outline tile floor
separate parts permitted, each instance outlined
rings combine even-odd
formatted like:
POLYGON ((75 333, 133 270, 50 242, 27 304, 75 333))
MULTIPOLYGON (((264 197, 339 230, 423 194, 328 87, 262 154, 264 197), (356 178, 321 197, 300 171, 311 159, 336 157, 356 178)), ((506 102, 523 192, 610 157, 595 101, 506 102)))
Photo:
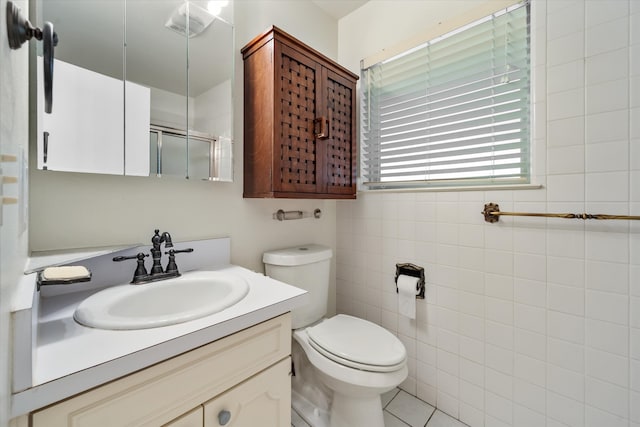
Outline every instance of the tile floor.
MULTIPOLYGON (((382 396, 382 402, 384 410, 384 415, 385 427, 466 427, 466 425, 442 412, 434 408, 434 407, 399 389, 395 389, 382 396)), ((292 410, 292 427, 312 427, 303 420, 296 412, 292 410)), ((363 426, 353 426, 356 427, 365 427, 363 426)))

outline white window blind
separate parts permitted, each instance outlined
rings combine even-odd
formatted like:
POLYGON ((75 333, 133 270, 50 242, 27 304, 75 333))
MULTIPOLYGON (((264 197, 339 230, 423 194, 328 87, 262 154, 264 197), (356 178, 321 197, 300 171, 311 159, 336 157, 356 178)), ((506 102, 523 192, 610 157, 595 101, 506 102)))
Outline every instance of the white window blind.
POLYGON ((381 188, 468 185, 517 184, 530 183, 530 64, 529 3, 525 2, 482 19, 387 60, 380 62, 362 70, 361 135, 361 179, 368 188, 381 188))

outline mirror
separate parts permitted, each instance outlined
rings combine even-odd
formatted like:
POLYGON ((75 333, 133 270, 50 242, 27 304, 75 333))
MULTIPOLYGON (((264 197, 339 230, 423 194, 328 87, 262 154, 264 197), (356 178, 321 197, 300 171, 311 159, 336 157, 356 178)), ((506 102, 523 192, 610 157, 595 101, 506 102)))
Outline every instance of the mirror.
MULTIPOLYGON (((37 165, 39 169, 94 173, 185 177, 189 179, 232 181, 232 133, 233 35, 231 3, 215 15, 207 9, 209 1, 163 0, 38 0, 36 8, 40 21, 51 21, 60 40, 55 53, 52 115, 46 114, 38 106, 38 146, 37 165)), ((43 98, 39 89, 39 102, 43 98)))

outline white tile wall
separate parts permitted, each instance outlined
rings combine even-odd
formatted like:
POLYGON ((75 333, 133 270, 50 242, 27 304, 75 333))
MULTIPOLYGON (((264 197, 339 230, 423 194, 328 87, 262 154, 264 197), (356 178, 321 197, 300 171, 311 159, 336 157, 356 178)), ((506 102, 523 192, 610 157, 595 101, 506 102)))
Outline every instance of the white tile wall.
POLYGON ((629 113, 627 109, 608 112, 591 115, 586 118, 586 127, 585 131, 587 143, 591 143, 609 141, 623 141, 628 142, 629 132, 629 113))
POLYGON ((636 0, 532 0, 535 133, 534 148, 536 180, 544 185, 542 190, 422 193, 360 193, 357 201, 338 202, 338 310, 371 318, 399 335, 410 353, 410 378, 401 387, 471 426, 617 426, 640 427, 640 225, 623 221, 603 223, 531 218, 504 218, 495 224, 485 224, 480 213, 485 202, 499 203, 503 210, 640 214, 640 27, 640 2, 636 0), (417 320, 409 321, 398 316, 393 278, 396 262, 413 262, 426 268, 427 298, 418 303, 417 320))

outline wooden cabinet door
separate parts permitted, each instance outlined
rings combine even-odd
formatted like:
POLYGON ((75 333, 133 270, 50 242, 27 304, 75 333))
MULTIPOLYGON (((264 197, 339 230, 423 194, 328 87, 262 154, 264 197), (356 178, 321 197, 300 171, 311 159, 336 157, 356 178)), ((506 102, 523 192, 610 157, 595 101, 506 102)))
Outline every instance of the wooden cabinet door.
POLYGON ((324 110, 328 120, 328 132, 325 139, 319 139, 317 143, 325 153, 323 176, 323 188, 322 192, 330 194, 355 194, 357 149, 356 128, 355 82, 325 68, 323 74, 322 97, 324 104, 324 110))
POLYGON ((319 102, 318 91, 321 84, 322 70, 319 64, 308 57, 282 43, 277 42, 275 53, 275 116, 274 121, 275 125, 273 167, 273 187, 275 191, 298 193, 316 193, 321 179, 323 152, 318 152, 314 133, 315 119, 320 116, 322 106, 319 102))
POLYGON ((286 358, 277 364, 249 379, 214 399, 204 404, 204 427, 210 427, 224 426, 229 427, 289 427, 291 423, 290 358, 286 358))

